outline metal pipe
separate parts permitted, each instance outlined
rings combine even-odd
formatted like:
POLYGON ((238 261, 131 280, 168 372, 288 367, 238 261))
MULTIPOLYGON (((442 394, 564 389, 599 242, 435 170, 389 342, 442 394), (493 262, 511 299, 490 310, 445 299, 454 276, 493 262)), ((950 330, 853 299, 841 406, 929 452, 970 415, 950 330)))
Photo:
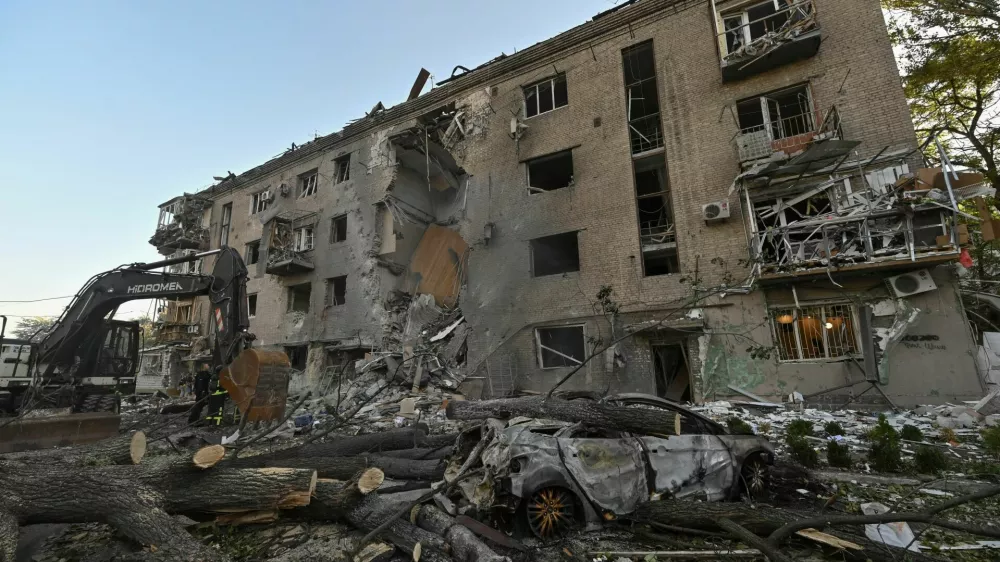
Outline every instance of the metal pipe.
POLYGON ((952 187, 951 181, 949 178, 949 167, 957 180, 957 173, 951 163, 944 151, 938 139, 935 139, 935 143, 939 153, 942 162, 944 179, 952 205, 953 211, 957 213, 958 209, 957 202, 952 187))
POLYGON ((161 267, 183 263, 192 262, 205 257, 218 254, 222 252, 222 248, 211 250, 195 254, 148 263, 135 264, 130 268, 145 271, 156 269, 161 267))

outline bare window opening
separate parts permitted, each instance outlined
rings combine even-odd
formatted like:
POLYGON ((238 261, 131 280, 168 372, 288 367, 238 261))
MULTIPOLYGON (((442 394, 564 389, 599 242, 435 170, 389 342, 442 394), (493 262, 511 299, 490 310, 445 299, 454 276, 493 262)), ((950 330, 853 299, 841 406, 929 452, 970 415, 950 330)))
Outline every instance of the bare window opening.
POLYGON ((689 376, 684 354, 681 344, 671 344, 667 345, 653 345, 652 349, 656 395, 678 402, 683 402, 690 399, 689 376))
POLYGON ((574 367, 580 365, 585 358, 585 346, 584 325, 576 326, 537 328, 535 332, 540 368, 547 369, 565 367, 574 367))
POLYGON ((299 197, 306 197, 316 194, 318 190, 318 170, 315 169, 298 176, 299 192, 299 197))
POLYGON ((644 276, 648 277, 676 273, 680 271, 676 248, 666 248, 661 250, 649 251, 643 251, 643 268, 644 276))
POLYGON ((856 355, 858 351, 858 337, 855 328, 856 308, 849 304, 826 304, 799 308, 778 308, 770 310, 770 316, 780 360, 789 361, 797 361, 817 359, 833 359, 856 355))
POLYGON ((532 264, 532 277, 537 277, 579 271, 580 265, 577 231, 534 239, 530 241, 532 264))
POLYGON ((252 195, 250 211, 251 215, 257 214, 267 210, 271 201, 270 196, 270 190, 265 190, 252 195))
POLYGON ((524 88, 526 117, 531 117, 568 105, 568 94, 566 78, 565 74, 560 74, 524 88))
POLYGON ((288 312, 309 312, 310 308, 311 290, 311 282, 288 287, 288 312))
POLYGON ((330 243, 336 243, 345 241, 347 237, 347 215, 340 215, 331 219, 330 243))
POLYGON ((550 191, 566 187, 572 186, 574 181, 572 151, 567 150, 558 153, 534 159, 527 162, 529 193, 537 193, 541 191, 550 191))
POLYGON ((248 314, 249 318, 253 318, 256 316, 257 308, 257 294, 249 294, 247 298, 248 298, 248 314))
POLYGON ((249 242, 246 246, 245 257, 245 261, 247 265, 253 265, 259 262, 260 258, 260 240, 249 242))
POLYGON ((347 276, 340 276, 327 279, 325 301, 327 306, 340 306, 346 304, 346 288, 347 276))
POLYGON ((341 183, 350 180, 350 167, 351 155, 348 154, 343 156, 339 157, 334 160, 335 166, 335 183, 341 183))
POLYGON ((220 224, 220 246, 227 246, 229 242, 229 237, 232 213, 232 203, 228 203, 222 207, 222 218, 220 224))
POLYGON ((306 367, 308 352, 308 346, 303 345, 301 346, 285 346, 285 352, 289 359, 292 368, 300 371, 304 371, 306 367))
POLYGON ((808 85, 801 85, 741 101, 737 103, 737 112, 741 136, 759 132, 768 140, 775 140, 813 132, 815 128, 810 94, 808 85))
POLYGON ((299 252, 308 251, 314 249, 314 230, 312 226, 301 227, 295 230, 295 250, 299 252))
POLYGON ((627 112, 632 153, 636 154, 658 148, 663 146, 663 137, 659 111, 658 91, 652 41, 648 41, 623 50, 622 55, 626 94, 627 112))

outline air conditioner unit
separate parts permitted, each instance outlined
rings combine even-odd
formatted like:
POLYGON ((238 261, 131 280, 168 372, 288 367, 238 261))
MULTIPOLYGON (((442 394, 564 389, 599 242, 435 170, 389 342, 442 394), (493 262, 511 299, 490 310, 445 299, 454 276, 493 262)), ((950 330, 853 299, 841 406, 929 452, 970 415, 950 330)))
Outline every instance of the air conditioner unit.
POLYGON ((927 269, 926 269, 887 278, 887 282, 894 292, 897 297, 905 297, 938 289, 927 269))
POLYGON ((730 217, 729 203, 726 201, 720 201, 702 205, 702 211, 703 219, 706 221, 712 221, 726 219, 730 217))

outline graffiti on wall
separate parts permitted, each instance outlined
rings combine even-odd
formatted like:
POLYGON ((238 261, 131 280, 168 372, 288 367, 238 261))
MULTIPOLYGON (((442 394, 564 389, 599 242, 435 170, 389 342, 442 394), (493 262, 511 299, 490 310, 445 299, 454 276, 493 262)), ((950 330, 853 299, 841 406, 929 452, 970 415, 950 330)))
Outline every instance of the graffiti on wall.
POLYGON ((934 351, 947 351, 947 345, 940 343, 940 337, 936 335, 906 335, 900 340, 905 349, 922 349, 934 351))

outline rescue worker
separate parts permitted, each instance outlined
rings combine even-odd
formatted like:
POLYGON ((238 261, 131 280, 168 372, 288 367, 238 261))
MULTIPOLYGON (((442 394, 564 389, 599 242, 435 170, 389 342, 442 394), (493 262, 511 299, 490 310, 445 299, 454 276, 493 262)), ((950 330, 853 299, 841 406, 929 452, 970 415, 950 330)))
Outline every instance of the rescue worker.
POLYGON ((194 379, 194 390, 196 402, 189 413, 188 422, 193 424, 199 420, 204 407, 208 401, 212 376, 208 363, 202 363, 194 379))
POLYGON ((222 424, 224 409, 228 397, 228 393, 222 385, 219 376, 221 369, 217 367, 216 372, 212 379, 213 387, 213 391, 208 397, 208 414, 205 418, 209 424, 220 425, 222 424))

